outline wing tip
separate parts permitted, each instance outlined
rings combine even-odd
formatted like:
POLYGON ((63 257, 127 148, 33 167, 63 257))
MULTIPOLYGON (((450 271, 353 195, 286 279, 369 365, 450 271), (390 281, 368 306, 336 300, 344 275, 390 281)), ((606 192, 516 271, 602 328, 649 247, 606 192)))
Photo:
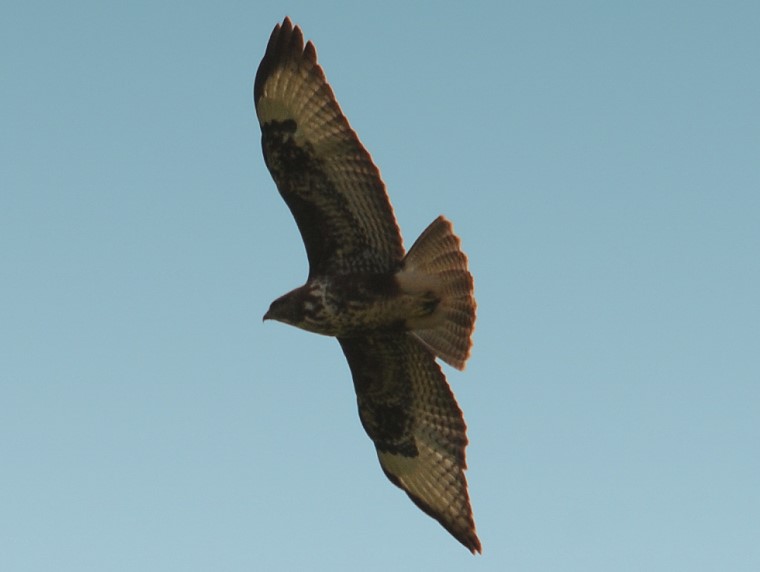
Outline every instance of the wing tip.
POLYGON ((426 514, 435 520, 458 541, 473 554, 482 554, 482 546, 477 534, 467 489, 465 483, 464 494, 467 510, 458 516, 456 520, 447 517, 440 511, 436 509, 409 490, 401 481, 398 476, 392 473, 381 462, 381 469, 391 483, 403 490, 414 504, 426 514))
POLYGON ((270 36, 264 56, 258 68, 254 82, 254 101, 258 102, 263 93, 263 89, 267 79, 283 62, 292 57, 304 57, 312 63, 316 63, 317 59, 316 48, 311 41, 304 43, 304 36, 300 27, 293 24, 290 18, 286 16, 281 23, 276 24, 270 36))
POLYGON ((391 476, 388 472, 384 470, 385 473, 392 482, 401 488, 418 508, 434 519, 459 542, 473 554, 482 554, 482 546, 477 534, 473 516, 471 510, 462 516, 466 523, 447 520, 441 513, 410 492, 398 482, 397 478, 391 476))

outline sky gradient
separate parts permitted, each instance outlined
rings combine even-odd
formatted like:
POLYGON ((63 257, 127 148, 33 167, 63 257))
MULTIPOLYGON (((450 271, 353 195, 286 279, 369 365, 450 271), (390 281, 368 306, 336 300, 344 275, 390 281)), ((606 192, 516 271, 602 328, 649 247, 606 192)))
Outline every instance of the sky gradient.
POLYGON ((227 2, 31 2, 2 8, 0 24, 0 569, 7 571, 405 570, 760 571, 760 112, 760 6, 755 2, 401 3, 227 2), (252 97, 253 78, 273 26, 288 14, 312 41, 342 108, 381 170, 407 245, 440 213, 451 219, 471 262, 479 307, 472 356, 464 373, 443 367, 469 424, 468 481, 484 555, 475 558, 385 479, 359 422, 350 374, 337 342, 261 319, 271 300, 304 282, 308 266, 299 234, 263 163, 252 97))

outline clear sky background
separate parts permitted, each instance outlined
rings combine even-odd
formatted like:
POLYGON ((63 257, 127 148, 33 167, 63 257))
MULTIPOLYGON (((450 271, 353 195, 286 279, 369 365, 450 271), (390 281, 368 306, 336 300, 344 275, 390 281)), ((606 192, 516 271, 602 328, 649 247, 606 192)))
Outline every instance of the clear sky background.
POLYGON ((3 571, 497 570, 650 571, 760 571, 760 5, 756 2, 196 2, 29 2, 8 3, 0 11, 0 565, 3 571), (336 341, 260 320, 271 300, 303 282, 308 268, 299 234, 262 161, 251 83, 272 28, 288 14, 312 40, 342 107, 382 171, 408 246, 439 213, 452 219, 471 261, 479 306, 474 351, 464 374, 445 368, 469 424, 468 481, 484 555, 475 558, 385 479, 359 422, 349 370, 336 341))

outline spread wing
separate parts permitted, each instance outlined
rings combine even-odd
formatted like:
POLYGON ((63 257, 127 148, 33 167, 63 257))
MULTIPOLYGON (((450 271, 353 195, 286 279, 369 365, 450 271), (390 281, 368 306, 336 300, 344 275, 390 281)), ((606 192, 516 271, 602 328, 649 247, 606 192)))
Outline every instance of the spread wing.
POLYGON ((465 467, 466 427, 460 410, 441 370, 431 353, 413 338, 403 333, 387 333, 355 338, 338 338, 351 369, 356 391, 360 418, 365 430, 374 442, 382 469, 390 480, 405 491, 415 504, 435 519, 473 553, 482 550, 476 533, 464 473, 465 467))
POLYGON ((317 59, 315 47, 311 42, 304 44, 303 32, 287 18, 275 27, 257 72, 254 87, 255 106, 262 131, 262 144, 265 161, 283 198, 292 212, 302 236, 310 265, 310 276, 354 272, 387 272, 396 266, 403 256, 402 240, 385 188, 377 168, 342 113, 317 59))

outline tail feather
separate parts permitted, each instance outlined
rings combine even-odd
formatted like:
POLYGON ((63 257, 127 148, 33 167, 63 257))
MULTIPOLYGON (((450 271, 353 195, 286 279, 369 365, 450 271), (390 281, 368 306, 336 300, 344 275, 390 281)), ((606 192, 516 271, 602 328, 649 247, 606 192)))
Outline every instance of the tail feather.
POLYGON ((445 362, 458 369, 463 369, 472 345, 471 336, 474 328, 476 304, 472 277, 468 270, 467 258, 460 248, 460 242, 448 220, 441 216, 431 223, 410 249, 404 260, 403 267, 398 277, 400 285, 410 291, 430 291, 438 302, 431 315, 418 319, 407 320, 407 325, 414 336, 445 362))

